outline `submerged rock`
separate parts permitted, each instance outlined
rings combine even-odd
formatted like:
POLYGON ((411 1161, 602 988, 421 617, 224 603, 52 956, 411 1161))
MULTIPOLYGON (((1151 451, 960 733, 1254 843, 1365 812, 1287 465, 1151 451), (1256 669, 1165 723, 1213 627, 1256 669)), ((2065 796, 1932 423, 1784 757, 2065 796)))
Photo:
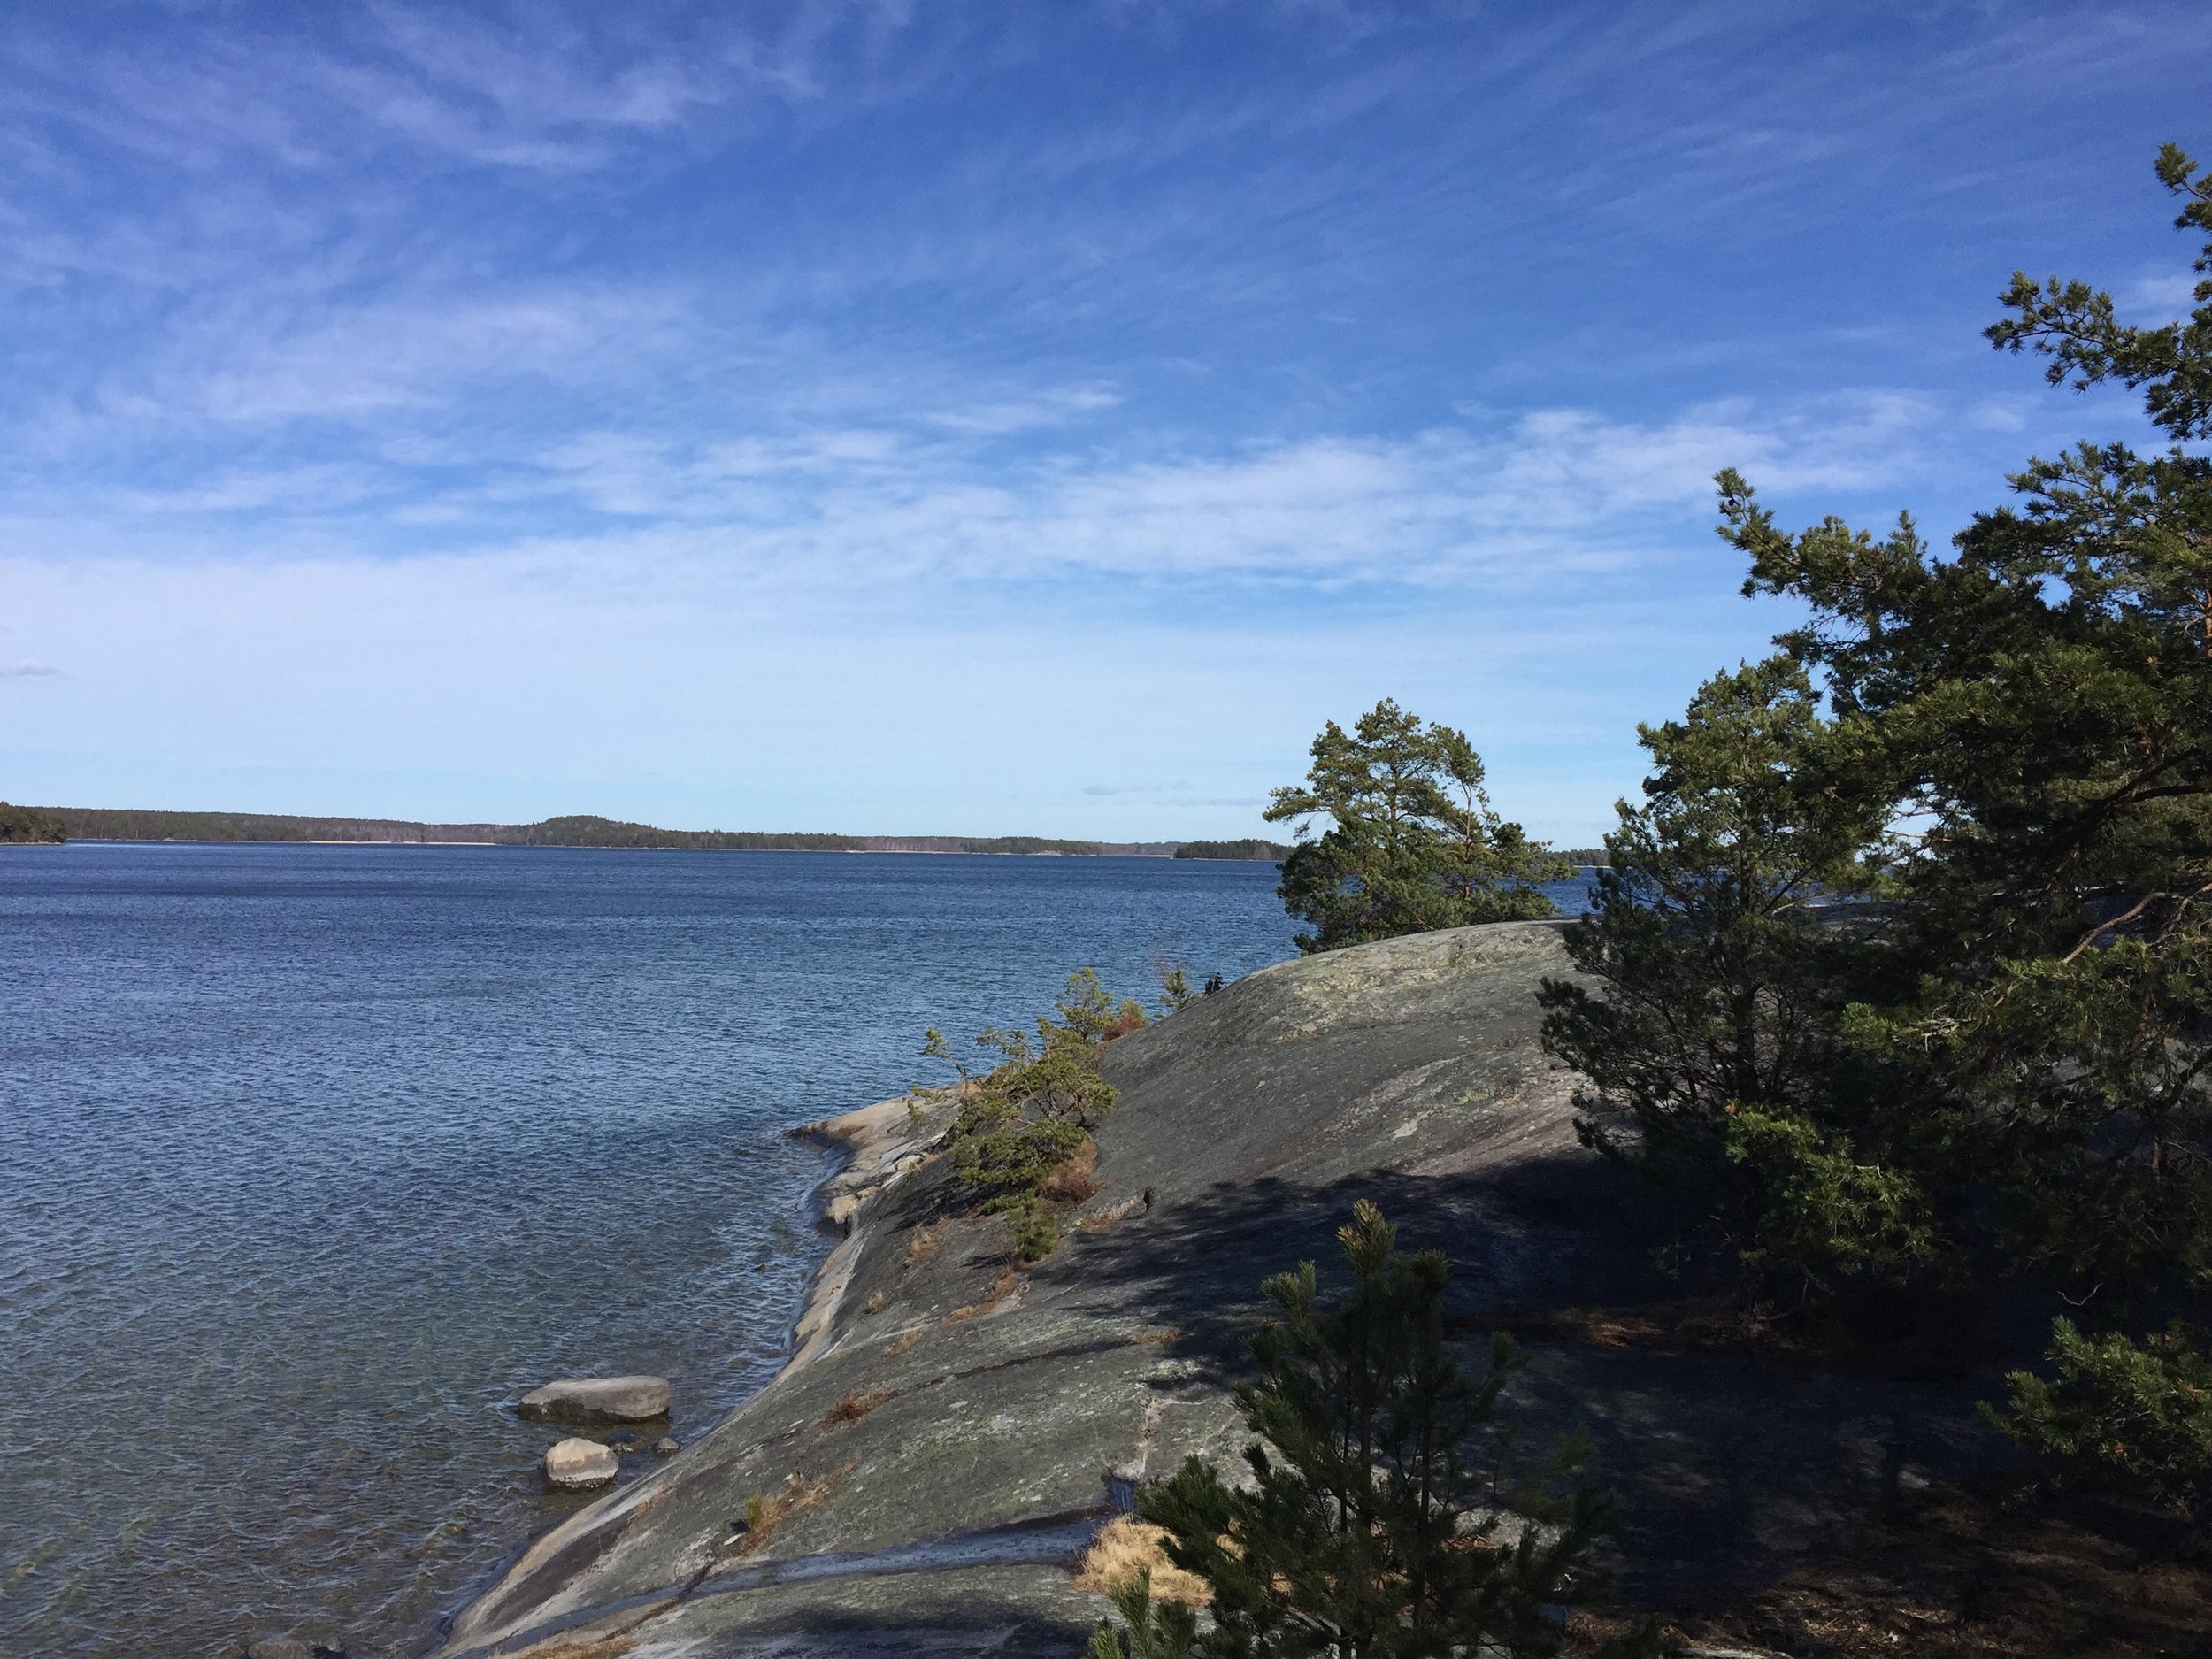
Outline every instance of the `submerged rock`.
POLYGON ((561 1489, 579 1489, 599 1486, 616 1478, 619 1471, 619 1455, 611 1448, 581 1437, 570 1437, 557 1443, 544 1454, 543 1469, 548 1484, 561 1489))
POLYGON ((575 1421, 643 1421, 667 1415, 671 1389, 667 1379, 649 1376, 626 1376, 603 1379, 570 1379, 553 1381, 526 1394, 517 1409, 525 1418, 575 1421))

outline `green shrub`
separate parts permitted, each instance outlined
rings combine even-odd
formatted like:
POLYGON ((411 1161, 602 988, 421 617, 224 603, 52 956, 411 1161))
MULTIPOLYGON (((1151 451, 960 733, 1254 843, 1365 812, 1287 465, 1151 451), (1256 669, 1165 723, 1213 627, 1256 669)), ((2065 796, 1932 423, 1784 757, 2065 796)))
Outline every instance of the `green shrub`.
POLYGON ((1755 1219, 1740 1256, 1746 1268, 1772 1285, 1793 1286, 1802 1301, 1833 1293, 1849 1280, 1894 1280, 1939 1258, 1940 1248, 1925 1196, 1908 1174, 1854 1159, 1852 1142, 1840 1135, 1824 1139, 1813 1123, 1802 1115, 1780 1110, 1731 1108, 1725 1138, 1726 1156, 1753 1177, 1755 1219))
POLYGON ((1983 1409, 2008 1436, 2064 1465, 2116 1474, 2175 1513, 2203 1517, 2212 1495, 2212 1361, 2205 1353, 2201 1334, 2178 1319, 2139 1343, 2117 1333, 2090 1339, 2062 1317, 2055 1321, 2047 1356, 2058 1369, 2055 1379, 2021 1371, 2010 1373, 2008 1410, 1983 1409))
POLYGON ((1032 1196, 1009 1204, 1005 1210, 1009 1219, 1009 1235, 1017 1262, 1026 1265, 1040 1261, 1056 1250, 1061 1240, 1057 1222, 1051 1210, 1041 1201, 1032 1196))
POLYGON ((1057 1247, 1060 1231, 1048 1203, 1048 1185, 1055 1172, 1084 1152, 1098 1119, 1118 1105, 1118 1094, 1097 1071, 1097 1056, 1106 1043, 1148 1023, 1139 1002, 1109 996, 1094 969, 1072 972, 1052 1015, 1038 1018, 1034 1041, 1026 1033, 987 1028, 974 1040, 991 1064, 980 1072, 964 1063, 938 1030, 926 1032, 924 1055, 951 1065, 958 1076, 951 1093, 957 1104, 945 1148, 961 1188, 976 1213, 1007 1215, 1016 1256, 1024 1263, 1040 1260, 1057 1247))
POLYGON ((1087 1132, 1074 1124, 1055 1120, 1018 1121, 954 1141, 951 1160, 964 1187, 986 1193, 979 1206, 987 1214, 1010 1209, 1015 1201, 1034 1197, 1050 1174, 1090 1140, 1087 1132))

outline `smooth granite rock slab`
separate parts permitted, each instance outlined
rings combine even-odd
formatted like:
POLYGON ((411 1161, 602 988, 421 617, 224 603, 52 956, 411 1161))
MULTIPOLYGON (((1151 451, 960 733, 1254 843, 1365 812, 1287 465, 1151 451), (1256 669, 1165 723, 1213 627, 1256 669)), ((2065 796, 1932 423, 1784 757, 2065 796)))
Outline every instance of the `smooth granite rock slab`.
MULTIPOLYGON (((1197 1455, 1233 1476, 1249 1437, 1233 1404, 1267 1276, 1311 1258, 1333 1293, 1344 1278, 1334 1234, 1357 1198, 1377 1201, 1414 1248, 1441 1248, 1454 1264, 1449 1325, 1479 1365, 1494 1324, 1540 1332, 1559 1310, 1632 1307, 1682 1293, 1652 1273, 1649 1223, 1621 1174, 1577 1141, 1574 1081, 1539 1046, 1538 983, 1574 975, 1554 924, 1502 924, 1393 940, 1268 968, 1110 1045, 1102 1063, 1122 1102, 1098 1129, 1100 1193, 1063 1220, 1063 1247, 1037 1264, 1013 1263, 1001 1217, 974 1216, 902 1102, 873 1108, 874 1144, 823 1191, 845 1231, 801 1334, 799 1363, 720 1422, 537 1540, 451 1626, 446 1659, 627 1654, 630 1659, 846 1659, 847 1655, 1080 1655, 1105 1602, 1073 1589, 1071 1558, 1139 1481, 1197 1455), (765 1540, 733 1527, 756 1497, 780 1516, 765 1540)), ((1986 1463, 1998 1440, 1973 1413, 1978 1381, 1867 1383, 1717 1353, 1624 1348, 1533 1334, 1506 1401, 1537 1448, 1570 1429, 1589 1434, 1621 1517, 1611 1563, 1624 1596, 1651 1606, 1764 1581, 1833 1547, 1912 1480, 1950 1478, 1986 1463)))
POLYGON ((614 1378, 560 1379, 545 1385, 525 1396, 517 1409, 526 1418, 584 1422, 601 1421, 647 1421, 667 1415, 671 1386, 664 1377, 626 1376, 614 1378))

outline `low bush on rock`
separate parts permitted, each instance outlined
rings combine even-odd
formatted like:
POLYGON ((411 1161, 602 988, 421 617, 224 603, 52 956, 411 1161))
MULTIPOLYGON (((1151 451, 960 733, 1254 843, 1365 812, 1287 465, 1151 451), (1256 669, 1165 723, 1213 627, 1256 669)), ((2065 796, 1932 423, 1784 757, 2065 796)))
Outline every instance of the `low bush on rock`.
POLYGON ((1179 963, 1166 969, 1161 975, 1161 1002, 1164 1013, 1178 1012, 1199 999, 1200 993, 1192 989, 1184 969, 1179 963))
POLYGON ((856 1457, 812 1481, 796 1471, 788 1475, 782 1485, 771 1494, 749 1496, 743 1505, 741 1523, 733 1523, 733 1538, 724 1547, 726 1554, 749 1555, 764 1547, 785 1522, 826 1502, 860 1462, 856 1457))
POLYGON ((1139 1002, 1109 996, 1094 970, 1072 972, 1053 1013, 1037 1018, 1034 1034, 987 1027, 974 1041, 990 1060, 987 1071, 971 1068, 937 1029, 927 1031, 924 1054, 954 1067, 957 1081, 935 1093, 955 1102, 955 1117, 944 1147, 961 1190, 976 1213, 1007 1216, 1010 1244, 1018 1262, 1035 1262, 1056 1249, 1060 1234, 1055 1203, 1079 1202, 1100 1189, 1090 1173, 1096 1156, 1092 1129, 1118 1102, 1118 1092, 1098 1073, 1097 1056, 1105 1044, 1148 1023, 1139 1002))
POLYGON ((2056 1322, 2047 1357, 2058 1372, 2053 1380, 2023 1371, 2010 1374, 2008 1410, 1987 1412, 2008 1435, 2078 1471, 2119 1476, 2147 1491, 2168 1510, 2201 1521, 2212 1509, 2212 1361, 2206 1358, 2204 1336, 2177 1320, 2139 1343, 2118 1333, 2089 1338, 2063 1317, 2056 1322))

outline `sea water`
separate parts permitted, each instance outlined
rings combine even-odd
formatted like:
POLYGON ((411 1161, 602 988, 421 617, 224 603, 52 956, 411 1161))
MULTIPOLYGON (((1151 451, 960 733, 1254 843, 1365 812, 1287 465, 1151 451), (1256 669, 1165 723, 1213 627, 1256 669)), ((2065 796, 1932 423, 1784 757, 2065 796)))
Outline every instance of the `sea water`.
POLYGON ((212 1656, 259 1632, 343 1641, 352 1654, 411 1655, 526 1540, 581 1501, 543 1492, 536 1459, 558 1432, 514 1417, 519 1394, 560 1374, 637 1371, 671 1377, 677 1434, 694 1435, 773 1374, 824 1241, 805 1202, 830 1160, 788 1128, 934 1079, 921 1033, 1025 1023, 1084 965, 1118 993, 1153 997, 1166 967, 1233 978, 1294 953, 1271 865, 1142 859, 652 852, 477 848, 77 845, 0 853, 0 1653, 212 1656))

